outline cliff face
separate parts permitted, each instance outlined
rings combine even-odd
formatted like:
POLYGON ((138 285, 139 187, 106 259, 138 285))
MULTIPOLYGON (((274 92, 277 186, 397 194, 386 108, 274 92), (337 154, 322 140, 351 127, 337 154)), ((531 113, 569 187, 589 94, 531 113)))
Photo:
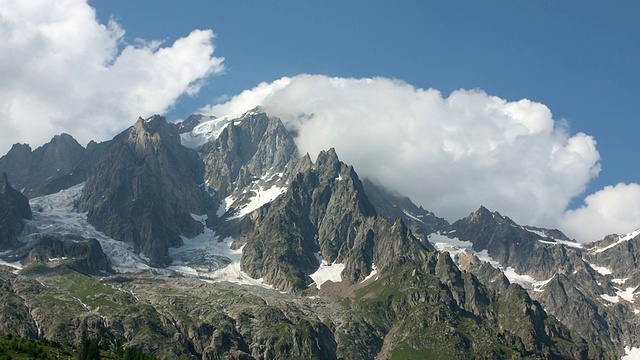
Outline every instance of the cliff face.
POLYGON ((204 179, 207 185, 216 192, 219 199, 225 198, 236 190, 243 189, 256 179, 268 173, 272 174, 281 173, 296 151, 294 140, 278 118, 269 118, 265 113, 255 110, 247 113, 232 122, 224 128, 218 137, 204 146, 202 150, 202 159, 205 169, 204 179))
POLYGON ((181 146, 178 135, 163 117, 155 116, 146 120, 139 119, 136 124, 113 139, 101 159, 91 171, 78 204, 80 210, 88 212, 88 222, 115 239, 127 242, 150 258, 152 264, 169 264, 168 247, 182 245, 181 235, 191 236, 202 232, 202 225, 193 219, 191 214, 211 214, 213 205, 205 191, 198 184, 202 184, 202 168, 198 163, 197 153, 181 146))
POLYGON ((289 181, 288 190, 271 204, 243 250, 242 266, 252 277, 261 278, 284 290, 299 290, 307 288, 311 280, 308 276, 321 266, 315 254, 319 255, 328 264, 338 263, 346 265, 342 277, 353 283, 369 274, 373 255, 374 225, 376 218, 375 210, 366 197, 361 183, 353 168, 339 161, 335 150, 320 153, 315 164, 305 163, 310 167, 299 173, 289 181))
POLYGON ((10 184, 5 172, 0 179, 0 250, 4 250, 16 247, 18 245, 17 238, 24 226, 24 219, 32 219, 32 212, 27 198, 21 193, 13 188, 10 184))

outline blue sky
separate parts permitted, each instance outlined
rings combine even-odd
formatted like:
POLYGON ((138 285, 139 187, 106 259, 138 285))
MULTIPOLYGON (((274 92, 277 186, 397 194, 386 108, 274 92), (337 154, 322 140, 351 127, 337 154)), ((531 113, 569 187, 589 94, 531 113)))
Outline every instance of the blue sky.
POLYGON ((226 75, 216 77, 194 98, 184 98, 169 116, 182 117, 222 95, 232 95, 266 81, 302 73, 358 78, 379 76, 400 79, 420 88, 436 88, 447 94, 454 90, 478 88, 509 100, 526 98, 547 104, 556 117, 569 120, 572 132, 582 131, 595 136, 602 159, 602 172, 590 185, 591 190, 613 183, 639 181, 640 167, 634 166, 637 154, 636 139, 640 129, 637 107, 640 81, 640 5, 632 1, 611 3, 599 1, 411 1, 397 2, 375 1, 191 1, 187 3, 172 1, 131 1, 95 0, 91 3, 104 23, 112 16, 127 30, 126 38, 163 39, 170 42, 194 29, 213 29, 216 34, 216 54, 225 57, 226 75))
POLYGON ((139 116, 163 113, 171 119, 181 119, 192 113, 237 114, 259 104, 298 132, 297 145, 312 155, 331 146, 362 175, 373 178, 452 221, 484 205, 522 223, 559 228, 581 241, 594 240, 612 232, 625 233, 640 227, 640 169, 637 165, 636 137, 640 129, 636 107, 640 77, 640 5, 632 1, 609 3, 598 1, 278 1, 60 0, 0 1, 0 78, 0 153, 6 153, 13 143, 22 142, 38 147, 60 132, 68 132, 82 143, 106 140, 129 126, 139 116))

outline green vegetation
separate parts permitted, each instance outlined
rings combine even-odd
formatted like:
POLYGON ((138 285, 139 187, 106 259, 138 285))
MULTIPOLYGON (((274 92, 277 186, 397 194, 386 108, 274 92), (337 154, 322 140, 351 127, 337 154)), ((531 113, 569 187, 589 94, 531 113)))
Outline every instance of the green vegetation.
MULTIPOLYGON (((481 316, 459 307, 454 298, 454 293, 442 284, 439 278, 412 264, 407 264, 397 268, 368 285, 355 291, 350 300, 340 302, 352 322, 369 324, 386 338, 388 355, 391 359, 448 359, 479 358, 505 358, 517 353, 520 349, 512 344, 502 335, 496 322, 483 320, 481 316)), ((464 291, 460 287, 457 291, 464 291)))
POLYGON ((457 359, 450 352, 446 351, 431 349, 428 348, 424 349, 415 349, 409 345, 408 345, 406 341, 403 341, 396 346, 393 351, 391 355, 392 360, 398 359, 399 360, 418 360, 427 359, 440 360, 457 359))
POLYGON ((10 335, 0 336, 0 360, 29 360, 33 359, 44 360, 50 359, 83 360, 94 360, 98 359, 107 360, 153 360, 157 359, 154 355, 146 354, 139 350, 131 348, 110 350, 104 348, 100 346, 98 340, 90 340, 84 336, 83 341, 79 346, 51 341, 44 339, 29 339, 21 338, 10 335))

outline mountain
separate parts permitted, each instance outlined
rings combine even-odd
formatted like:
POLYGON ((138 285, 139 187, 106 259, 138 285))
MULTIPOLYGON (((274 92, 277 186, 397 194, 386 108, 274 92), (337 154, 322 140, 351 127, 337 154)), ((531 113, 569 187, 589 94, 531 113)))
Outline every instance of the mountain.
POLYGON ((33 151, 27 144, 15 144, 8 153, 0 158, 0 172, 5 172, 11 175, 11 182, 28 197, 44 195, 61 189, 47 189, 47 185, 60 178, 73 172, 74 168, 84 156, 86 150, 71 136, 67 134, 56 135, 50 142, 49 142, 33 151))
POLYGON ((194 235, 203 231, 202 224, 193 218, 191 214, 213 214, 213 206, 200 186, 202 182, 202 168, 197 162, 198 154, 181 146, 178 133, 161 116, 154 116, 145 120, 141 118, 131 127, 113 139, 100 159, 90 172, 78 203, 79 210, 87 213, 88 221, 99 230, 112 237, 132 245, 135 250, 146 255, 152 264, 165 265, 169 263, 168 248, 182 245, 181 235, 194 235))
POLYGON ((108 348, 133 347, 166 358, 205 359, 285 359, 292 358, 343 359, 474 358, 615 359, 640 345, 635 335, 638 319, 634 296, 640 282, 636 258, 640 233, 610 237, 594 244, 576 244, 557 230, 519 225, 507 217, 483 207, 453 224, 372 180, 360 178, 355 168, 341 161, 335 148, 315 154, 299 154, 294 137, 278 119, 257 108, 240 115, 217 117, 195 115, 175 124, 158 115, 139 120, 109 141, 77 148, 65 135, 32 152, 27 145, 17 145, 0 160, 0 168, 9 167, 8 177, 45 179, 30 193, 31 200, 12 189, 15 200, 1 202, 21 205, 6 208, 14 216, 11 245, 0 256, 1 332, 19 336, 79 343, 85 333, 108 348), (78 149, 77 156, 49 157, 67 165, 53 178, 35 154, 54 152, 69 154, 78 149), (32 216, 24 216, 30 204, 32 216))
POLYGON ((12 187, 8 180, 7 174, 3 173, 0 179, 0 249, 4 250, 12 248, 18 245, 17 238, 24 226, 24 219, 32 219, 32 213, 27 198, 21 193, 12 187))
POLYGON ((482 207, 477 211, 451 225, 452 229, 445 237, 432 235, 431 238, 455 244, 459 250, 467 245, 466 251, 486 261, 482 267, 478 261, 468 260, 466 255, 462 257, 461 266, 475 274, 488 286, 495 288, 494 282, 501 282, 500 276, 488 264, 498 269, 512 281, 520 284, 529 290, 531 297, 541 303, 547 313, 555 316, 565 325, 592 343, 598 344, 612 353, 619 351, 635 341, 639 310, 634 307, 635 291, 640 283, 632 282, 626 283, 636 266, 630 256, 623 261, 624 256, 612 256, 612 253, 629 247, 627 243, 633 236, 609 238, 595 244, 580 244, 572 241, 559 231, 518 225, 509 218, 482 207), (625 264, 618 280, 612 276, 608 266, 620 269, 619 263, 625 264), (623 284, 630 285, 621 290, 623 284))

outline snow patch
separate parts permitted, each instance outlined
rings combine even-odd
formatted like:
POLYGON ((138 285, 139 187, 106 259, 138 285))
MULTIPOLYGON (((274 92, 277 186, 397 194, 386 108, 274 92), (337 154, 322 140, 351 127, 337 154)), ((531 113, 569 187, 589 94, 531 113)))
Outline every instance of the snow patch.
POLYGON ((345 265, 334 262, 335 263, 330 264, 322 258, 320 254, 316 253, 315 255, 320 261, 320 265, 317 271, 310 275, 316 285, 317 289, 320 289, 322 284, 328 281, 337 282, 342 282, 341 274, 345 267, 345 265))
POLYGON ((202 145, 219 137, 223 130, 234 120, 236 124, 240 122, 239 115, 229 115, 203 122, 196 126, 191 132, 180 134, 181 144, 187 148, 196 149, 200 148, 202 145))
POLYGON ((10 267, 11 267, 17 270, 21 270, 23 268, 22 264, 18 261, 14 262, 8 262, 2 259, 0 259, 0 265, 4 265, 10 267))
POLYGON ((435 248, 441 252, 448 251, 451 255, 455 262, 457 257, 460 253, 468 251, 473 252, 472 246, 474 245, 470 242, 462 241, 457 238, 450 238, 444 235, 437 233, 433 233, 428 236, 428 240, 435 248))
POLYGON ((638 286, 634 287, 628 287, 624 290, 617 289, 616 294, 623 299, 631 303, 634 303, 634 292, 637 290, 638 286))
POLYGON ((480 252, 475 253, 476 257, 481 260, 486 262, 493 266, 495 268, 502 269, 501 265, 488 254, 488 250, 485 249, 480 252))
POLYGON ((616 246, 622 243, 630 240, 634 238, 639 235, 640 235, 640 229, 636 229, 636 230, 630 233, 623 235, 619 236, 617 241, 607 246, 602 248, 598 248, 594 249, 595 254, 596 253, 600 253, 616 246))
POLYGON ((609 268, 601 266, 598 266, 593 264, 589 264, 589 266, 599 273, 604 276, 612 274, 612 272, 609 268))
POLYGON ((544 291, 543 287, 554 278, 552 277, 546 280, 536 280, 528 275, 523 275, 516 273, 514 269, 508 266, 503 272, 508 279, 510 283, 516 283, 520 285, 526 289, 532 289, 535 291, 540 292, 544 291))
POLYGON ((561 244, 566 246, 571 247, 582 249, 583 245, 582 244, 564 240, 557 239, 553 239, 553 241, 537 240, 542 243, 554 245, 561 244))
POLYGON ((640 360, 640 348, 636 347, 632 348, 625 346, 625 355, 621 357, 621 360, 640 360))
POLYGON ((543 240, 539 239, 538 241, 542 243, 554 245, 561 244, 570 247, 578 248, 583 249, 583 244, 575 242, 564 240, 554 238, 546 234, 545 232, 524 227, 522 228, 528 231, 537 235, 544 239, 549 239, 547 240, 543 240))
POLYGON ((420 222, 424 224, 424 221, 416 216, 412 214, 405 210, 402 210, 405 215, 414 220, 420 222))
POLYGON ((62 257, 60 258, 48 258, 48 261, 50 262, 57 261, 61 261, 66 260, 69 258, 67 257, 62 257))
POLYGON ((612 303, 618 303, 619 301, 619 300, 618 296, 612 296, 605 294, 601 294, 600 297, 605 300, 612 303))
POLYGON ((226 212, 230 210, 231 206, 235 200, 235 199, 232 195, 228 196, 224 199, 223 200, 216 214, 218 217, 222 217, 226 212))
POLYGON ((622 279, 616 278, 611 280, 612 282, 617 284, 620 285, 624 284, 628 279, 629 278, 622 279))
MULTIPOLYGON (((237 213, 233 215, 230 219, 240 218, 250 213, 268 203, 272 202, 276 198, 287 191, 287 187, 279 187, 275 185, 267 189, 260 186, 258 190, 252 190, 256 194, 249 199, 248 203, 247 203, 236 209, 237 213)), ((225 199, 225 206, 227 206, 227 199, 225 199)), ((218 212, 222 211, 219 208, 218 212)))
MULTIPOLYGON (((372 263, 372 270, 369 275, 367 275, 363 281, 360 283, 363 283, 370 279, 378 274, 377 268, 375 264, 376 263, 372 263)), ((373 281, 378 280, 378 277, 375 277, 377 278, 373 281)))
POLYGON ((600 295, 600 297, 607 301, 614 303, 618 303, 620 299, 621 298, 625 300, 630 303, 634 303, 634 292, 637 290, 638 286, 634 287, 629 287, 624 290, 618 289, 616 287, 616 296, 612 296, 605 294, 600 295))

